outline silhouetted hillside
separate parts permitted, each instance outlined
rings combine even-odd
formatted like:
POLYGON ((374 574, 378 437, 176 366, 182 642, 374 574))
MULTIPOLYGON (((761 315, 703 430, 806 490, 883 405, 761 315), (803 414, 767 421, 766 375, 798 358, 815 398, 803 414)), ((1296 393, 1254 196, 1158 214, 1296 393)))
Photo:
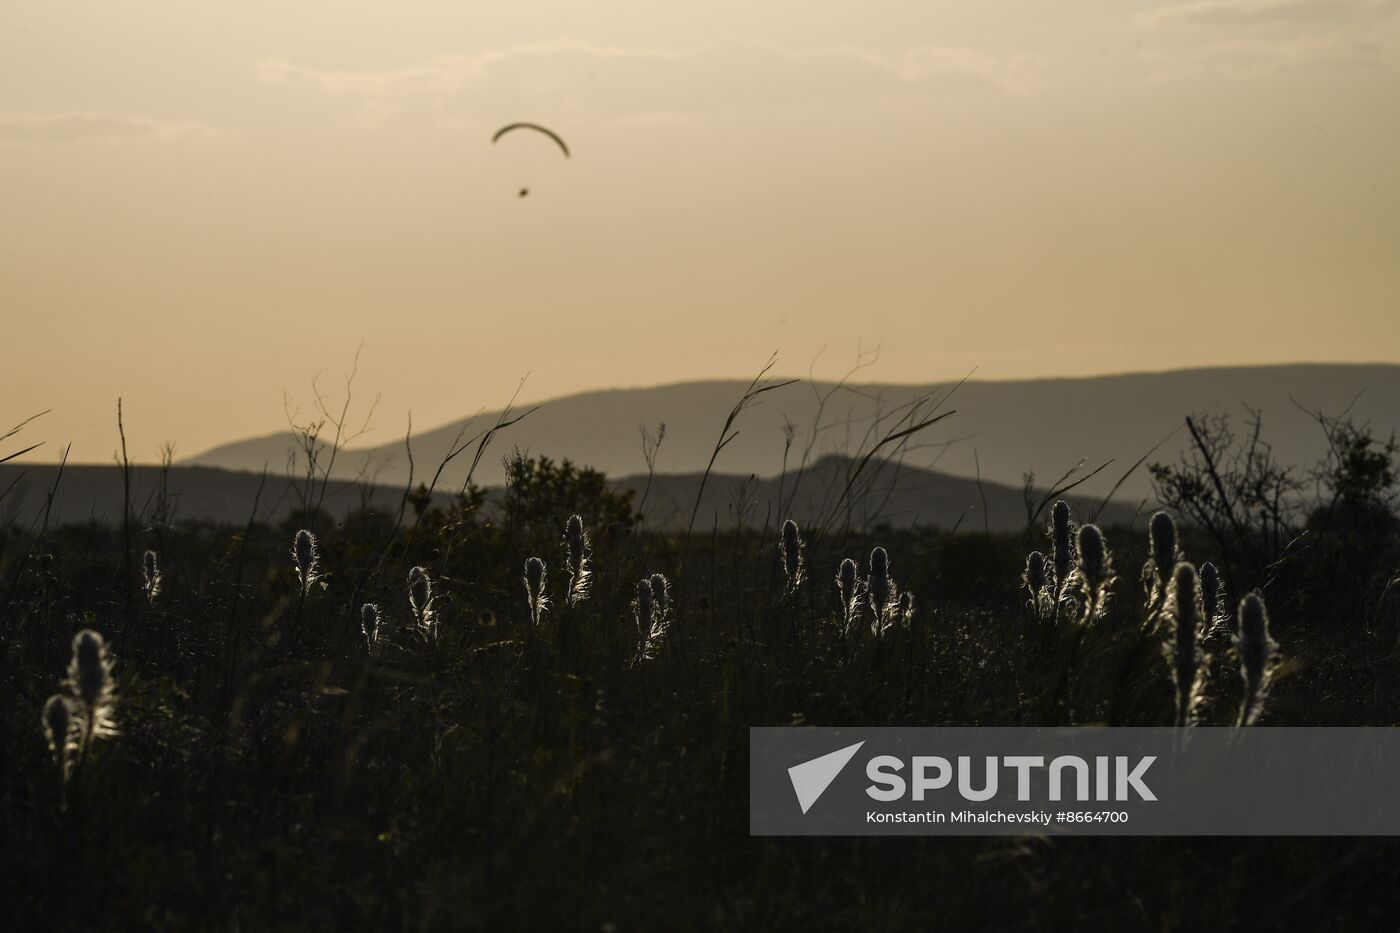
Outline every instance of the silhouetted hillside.
MULTIPOLYGON (((775 526, 792 516, 804 527, 817 528, 823 525, 868 529, 884 525, 895 527, 923 526, 972 531, 1016 531, 1027 526, 1023 489, 983 481, 980 491, 976 481, 927 470, 893 464, 871 465, 851 484, 855 464, 846 458, 826 457, 799 477, 795 474, 769 479, 731 474, 710 475, 696 519, 697 529, 745 527, 775 526), (985 496, 987 521, 984 526, 982 501, 985 496)), ((689 521, 703 474, 656 476, 645 504, 649 525, 684 530, 689 521)), ((1081 521, 1096 517, 1104 525, 1131 524, 1139 509, 1116 501, 1106 506, 1100 501, 1071 495, 1066 497, 1081 521)), ((645 475, 624 479, 619 485, 634 491, 639 502, 646 485, 645 475)))
MULTIPOLYGON (((58 477, 58 467, 50 465, 25 466, 12 463, 0 466, 0 490, 13 487, 0 504, 0 525, 27 527, 41 521, 49 489, 56 489, 50 524, 61 525, 93 521, 104 525, 121 522, 124 492, 121 471, 117 466, 68 465, 58 477)), ((178 523, 187 520, 232 525, 246 524, 255 507, 258 521, 275 522, 285 518, 300 503, 293 482, 281 473, 269 473, 264 484, 261 474, 193 466, 173 466, 164 482, 171 522, 178 523)), ((326 492, 325 509, 341 515, 363 504, 391 513, 397 513, 404 490, 383 486, 368 487, 334 481, 326 492)), ((137 518, 148 518, 155 512, 163 484, 159 467, 139 466, 132 468, 132 507, 137 518)))
MULTIPOLYGON (((803 473, 767 479, 728 473, 711 474, 695 520, 698 528, 772 525, 791 515, 806 526, 869 528, 884 524, 902 528, 914 525, 999 531, 1016 530, 1026 525, 1023 490, 985 481, 980 489, 975 481, 912 467, 873 463, 852 483, 853 462, 828 456, 803 473), (985 495, 987 520, 983 521, 982 502, 985 495)), ((295 485, 286 476, 269 474, 264 485, 260 474, 183 466, 171 468, 164 485, 173 522, 188 520, 235 525, 246 524, 256 501, 259 521, 274 522, 287 517, 300 502, 295 485)), ((110 525, 121 520, 123 489, 120 470, 114 466, 68 466, 59 483, 51 520, 54 525, 93 521, 110 525)), ((645 504, 647 527, 682 531, 688 524, 700 486, 701 474, 655 475, 648 493, 646 475, 625 476, 612 485, 634 492, 634 504, 645 504)), ((57 476, 57 467, 0 465, 0 490, 16 483, 0 509, 0 520, 26 528, 41 520, 46 497, 57 476)), ((366 504, 387 514, 397 514, 404 488, 332 483, 324 507, 337 516, 366 504)), ((148 521, 157 505, 163 478, 158 467, 133 468, 133 511, 148 521)), ((1130 522, 1137 510, 1114 503, 1099 518, 1109 524, 1130 522)), ((1070 497, 1077 515, 1087 519, 1099 510, 1099 501, 1070 497)), ((446 502, 448 497, 439 491, 437 501, 446 502)))

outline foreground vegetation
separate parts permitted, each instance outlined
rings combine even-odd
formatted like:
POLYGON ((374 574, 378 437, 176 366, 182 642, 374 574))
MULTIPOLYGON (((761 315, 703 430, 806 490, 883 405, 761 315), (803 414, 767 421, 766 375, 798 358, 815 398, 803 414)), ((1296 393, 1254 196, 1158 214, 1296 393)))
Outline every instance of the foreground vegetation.
POLYGON ((407 519, 364 511, 339 521, 314 510, 281 527, 212 528, 136 520, 127 529, 10 530, 0 557, 0 758, 4 865, 0 894, 10 929, 494 929, 1045 928, 1107 922, 1166 929, 1393 928, 1400 917, 1398 848, 1386 839, 777 839, 748 837, 748 727, 763 725, 1301 724, 1394 724, 1400 707, 1400 617, 1392 587, 1397 560, 1390 449, 1367 441, 1329 489, 1329 509, 1288 517, 1283 530, 1244 515, 1221 548, 1204 503, 1186 464, 1158 469, 1159 484, 1192 524, 1104 530, 1107 550, 1096 557, 1088 528, 1039 522, 1027 536, 759 527, 737 533, 651 534, 594 473, 517 459, 510 491, 496 510, 470 490, 446 510, 421 497, 407 519), (1256 675, 1233 607, 1262 588, 1271 618, 1256 675), (1225 597, 1211 610, 1204 584, 1183 604, 1180 561, 1218 564, 1225 597), (1191 643, 1183 648, 1182 614, 1193 615, 1191 643))

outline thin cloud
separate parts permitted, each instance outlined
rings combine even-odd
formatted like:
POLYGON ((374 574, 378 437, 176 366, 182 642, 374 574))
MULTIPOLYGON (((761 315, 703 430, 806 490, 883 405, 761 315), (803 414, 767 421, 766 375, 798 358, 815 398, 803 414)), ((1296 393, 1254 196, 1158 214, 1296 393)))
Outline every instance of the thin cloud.
POLYGON ((1394 60, 1390 49, 1382 44, 1359 36, 1329 35, 1275 40, 1247 40, 1212 42, 1199 47, 1171 52, 1144 52, 1140 58, 1152 69, 1156 80, 1182 79, 1207 75, 1246 79, 1257 79, 1287 71, 1390 66, 1394 60))
POLYGON ((1393 67, 1400 38, 1396 30, 1400 0, 1201 0, 1154 9, 1139 15, 1134 23, 1145 41, 1151 41, 1138 55, 1156 81, 1214 77, 1257 79, 1288 71, 1393 67))
POLYGON ((1400 9, 1400 0, 1199 0, 1195 2, 1167 6, 1139 14, 1136 21, 1139 26, 1150 28, 1171 26, 1226 27, 1323 26, 1334 28, 1346 23, 1387 17, 1400 9))
POLYGON ((206 124, 189 122, 169 122, 96 112, 0 113, 0 141, 23 142, 48 142, 67 143, 122 140, 171 140, 204 139, 216 135, 216 131, 206 124))
POLYGON ((353 70, 318 68, 282 60, 263 60, 255 65, 256 78, 264 84, 311 90, 358 100, 371 116, 388 121, 414 111, 427 120, 446 115, 464 98, 499 99, 516 93, 535 99, 547 95, 555 106, 612 118, 657 113, 680 115, 716 110, 867 100, 937 90, 978 90, 1009 94, 1024 94, 1042 85, 1047 63, 1037 55, 1020 55, 998 58, 967 48, 917 47, 893 59, 851 46, 790 50, 760 43, 725 43, 686 50, 608 46, 572 38, 508 47, 478 55, 442 55, 387 70, 353 70))

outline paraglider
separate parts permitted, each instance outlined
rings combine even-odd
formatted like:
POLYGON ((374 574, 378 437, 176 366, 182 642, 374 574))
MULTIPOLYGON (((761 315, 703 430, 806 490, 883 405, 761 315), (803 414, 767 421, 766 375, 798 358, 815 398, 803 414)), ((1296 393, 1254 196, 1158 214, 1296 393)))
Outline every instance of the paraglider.
MULTIPOLYGON (((538 124, 523 122, 509 124, 499 129, 492 137, 492 143, 494 144, 507 134, 516 130, 532 130, 549 138, 558 146, 566 158, 572 157, 570 151, 563 139, 551 130, 538 124)), ((523 199, 530 195, 530 188, 522 185, 517 192, 517 198, 523 199)))
POLYGON ((516 130, 527 129, 536 131, 552 139, 559 147, 567 159, 572 154, 563 139, 551 130, 537 124, 525 122, 510 123, 498 130, 492 137, 493 145, 506 134, 516 130))

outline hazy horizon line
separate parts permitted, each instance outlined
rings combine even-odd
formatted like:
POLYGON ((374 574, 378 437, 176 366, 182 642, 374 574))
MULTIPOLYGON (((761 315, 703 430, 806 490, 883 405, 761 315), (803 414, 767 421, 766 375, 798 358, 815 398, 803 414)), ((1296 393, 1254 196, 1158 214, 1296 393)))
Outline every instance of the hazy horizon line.
MULTIPOLYGON (((849 379, 845 384, 853 387, 928 388, 976 384, 1014 385, 1055 382, 1079 382, 1108 379, 1246 370, 1400 367, 1400 361, 1346 361, 1302 360, 1303 361, 1176 366, 1159 369, 1117 370, 1088 374, 1041 375, 1027 377, 977 378, 976 369, 964 376, 940 380, 920 381, 849 379)), ((725 383, 748 384, 753 375, 721 375, 702 379, 680 379, 675 381, 626 385, 601 385, 560 394, 516 400, 512 406, 516 411, 589 395, 651 391, 725 383)), ((206 446, 187 456, 177 457, 172 463, 178 466, 197 466, 193 461, 226 447, 290 433, 290 429, 284 426, 261 433, 251 433, 206 446)), ((58 443, 42 440, 34 451, 39 457, 27 461, 35 465, 59 464, 66 441, 58 443)), ((455 426, 473 418, 502 411, 507 406, 482 407, 476 414, 462 415, 413 432, 416 437, 455 426)), ((769 379, 780 381, 795 379, 802 383, 835 384, 840 377, 812 377, 806 374, 770 374, 769 379)), ((346 446, 343 450, 356 451, 385 447, 392 440, 346 446)), ((108 465, 108 459, 98 460, 69 460, 71 466, 108 465)), ((158 465, 158 461, 150 458, 131 458, 132 465, 158 465)))
MULTIPOLYGON (((976 369, 966 376, 933 381, 919 381, 856 379, 845 380, 846 385, 854 387, 874 386, 900 388, 939 387, 963 384, 1014 384, 1083 381, 1141 376, 1156 376, 1252 369, 1400 367, 1400 361, 1314 361, 1223 364, 1172 367, 1148 370, 1120 370, 1078 375, 1045 375, 1025 377, 975 378, 976 369)), ((565 393, 514 401, 511 406, 515 410, 543 405, 587 395, 658 390, 723 383, 748 384, 753 375, 724 375, 700 379, 679 379, 674 381, 625 385, 601 385, 565 393)), ((788 373, 774 373, 766 377, 773 381, 798 380, 803 383, 834 384, 841 380, 837 377, 817 377, 788 373)), ((456 425, 479 415, 465 415, 414 432, 421 435, 456 425)), ((184 462, 237 441, 219 443, 180 462, 184 462)), ((505 404, 481 409, 481 415, 505 410, 505 404)), ((262 435, 250 435, 243 441, 285 433, 278 429, 262 435)), ((354 450, 384 446, 384 443, 344 448, 354 450)))

